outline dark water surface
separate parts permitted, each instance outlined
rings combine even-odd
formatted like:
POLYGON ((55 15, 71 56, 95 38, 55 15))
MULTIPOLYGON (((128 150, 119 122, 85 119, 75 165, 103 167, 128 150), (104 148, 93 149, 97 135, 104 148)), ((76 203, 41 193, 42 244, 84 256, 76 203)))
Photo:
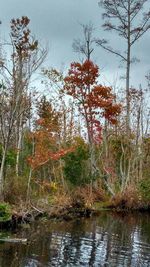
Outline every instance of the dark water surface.
POLYGON ((27 229, 22 229, 15 233, 1 233, 0 239, 2 236, 14 238, 28 238, 28 244, 6 243, 0 243, 0 267, 44 267, 49 266, 78 267, 82 266, 109 267, 150 267, 150 215, 146 213, 130 214, 126 215, 120 214, 116 214, 109 212, 102 212, 100 216, 87 219, 81 219, 68 222, 62 222, 42 221, 34 223, 27 229))

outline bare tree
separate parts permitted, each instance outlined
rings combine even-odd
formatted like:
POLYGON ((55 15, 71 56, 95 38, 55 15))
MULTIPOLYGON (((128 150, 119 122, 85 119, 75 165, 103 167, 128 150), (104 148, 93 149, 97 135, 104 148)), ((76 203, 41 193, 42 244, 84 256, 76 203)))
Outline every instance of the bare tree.
POLYGON ((123 39, 124 39, 127 47, 125 53, 117 50, 109 45, 107 40, 103 39, 97 39, 96 42, 100 46, 107 51, 119 57, 126 65, 126 127, 127 133, 129 133, 130 125, 130 103, 129 99, 130 79, 130 67, 133 60, 131 56, 131 50, 133 46, 150 28, 150 10, 142 15, 141 13, 145 3, 149 0, 101 0, 99 3, 100 6, 104 8, 105 12, 103 14, 103 18, 105 22, 102 27, 107 31, 112 31, 116 33, 123 39))
POLYGON ((94 29, 94 27, 92 23, 91 23, 84 25, 85 24, 81 24, 81 25, 83 32, 83 39, 74 39, 72 47, 73 47, 73 51, 77 53, 81 54, 85 56, 87 60, 90 60, 92 52, 94 51, 93 45, 94 41, 93 35, 94 29))

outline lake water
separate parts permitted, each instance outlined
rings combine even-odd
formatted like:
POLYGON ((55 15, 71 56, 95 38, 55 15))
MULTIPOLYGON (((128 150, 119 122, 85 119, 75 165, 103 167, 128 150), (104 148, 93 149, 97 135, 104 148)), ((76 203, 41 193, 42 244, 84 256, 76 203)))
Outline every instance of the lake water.
POLYGON ((1 237, 22 238, 28 238, 28 244, 8 243, 0 242, 0 267, 44 267, 49 266, 78 267, 82 266, 105 267, 150 267, 150 215, 146 213, 128 214, 128 215, 109 212, 102 212, 99 216, 86 219, 79 219, 67 222, 56 222, 43 220, 36 222, 26 229, 22 229, 15 233, 1 233, 1 237))

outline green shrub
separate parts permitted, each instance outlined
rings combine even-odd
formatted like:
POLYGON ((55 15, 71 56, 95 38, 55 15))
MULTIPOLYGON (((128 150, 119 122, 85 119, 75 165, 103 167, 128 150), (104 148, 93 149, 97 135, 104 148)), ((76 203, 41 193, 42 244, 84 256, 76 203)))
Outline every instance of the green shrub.
POLYGON ((150 178, 144 178, 146 179, 142 179, 139 184, 139 193, 141 196, 143 198, 141 199, 150 203, 150 178))
POLYGON ((88 167, 89 151, 88 147, 84 142, 80 142, 78 147, 72 152, 68 154, 64 157, 65 166, 64 167, 64 172, 66 180, 67 180, 72 184, 77 186, 78 185, 82 185, 90 182, 88 167))
POLYGON ((10 220, 11 220, 11 216, 12 216, 11 212, 11 208, 10 208, 9 204, 5 203, 0 203, 0 222, 4 222, 10 220))
MULTIPOLYGON (((7 166, 14 167, 16 162, 16 151, 12 149, 9 149, 7 153, 6 159, 5 162, 5 166, 7 166)), ((0 163, 1 163, 3 151, 2 153, 2 145, 0 145, 0 163)))

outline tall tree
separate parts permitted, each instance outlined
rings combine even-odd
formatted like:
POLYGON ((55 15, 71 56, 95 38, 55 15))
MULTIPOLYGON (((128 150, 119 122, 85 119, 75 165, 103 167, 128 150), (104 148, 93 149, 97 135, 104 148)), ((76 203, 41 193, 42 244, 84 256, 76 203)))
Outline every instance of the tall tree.
POLYGON ((97 80, 99 76, 99 71, 98 66, 91 61, 86 60, 83 64, 77 63, 79 62, 72 63, 67 75, 65 78, 65 85, 64 87, 67 94, 72 96, 76 102, 76 104, 85 121, 85 123, 87 130, 88 140, 90 144, 96 142, 98 135, 101 139, 101 128, 100 117, 104 117, 112 123, 116 123, 116 118, 120 111, 120 105, 116 104, 114 100, 115 100, 115 95, 110 91, 112 91, 110 87, 103 86, 97 83, 97 80))
POLYGON ((87 135, 89 144, 90 152, 90 174, 92 179, 91 184, 92 186, 92 181, 97 172, 99 172, 99 169, 97 169, 95 155, 95 144, 99 144, 101 140, 102 136, 101 134, 102 126, 100 118, 106 118, 110 122, 115 124, 116 122, 117 116, 120 112, 120 105, 115 103, 115 97, 112 93, 111 87, 106 87, 99 84, 97 80, 99 76, 99 71, 98 66, 91 61, 86 60, 83 64, 77 63, 72 63, 65 80, 65 84, 64 88, 67 94, 72 96, 78 108, 80 113, 84 120, 87 131, 87 135))
POLYGON ((3 152, 1 165, 0 172, 0 198, 3 198, 4 172, 4 166, 8 148, 12 135, 16 136, 16 146, 17 150, 16 163, 16 173, 18 176, 19 168, 19 160, 23 130, 23 126, 27 119, 31 101, 30 100, 29 85, 30 79, 32 75, 42 63, 46 55, 46 49, 41 49, 38 45, 38 41, 33 38, 30 33, 28 26, 30 21, 28 17, 23 16, 21 19, 12 19, 10 25, 11 29, 10 34, 10 40, 11 38, 10 46, 12 50, 11 59, 8 65, 7 60, 1 61, 1 73, 5 82, 5 86, 1 86, 0 97, 1 102, 0 117, 1 139, 2 150, 3 152))
POLYGON ((97 39, 96 42, 100 46, 107 51, 119 57, 126 65, 126 130, 129 134, 130 124, 130 69, 132 61, 131 52, 133 46, 150 28, 150 9, 147 13, 141 14, 145 4, 148 3, 148 0, 101 0, 99 3, 100 7, 104 7, 103 19, 106 21, 103 25, 104 30, 114 32, 118 34, 121 38, 125 40, 126 46, 127 48, 125 52, 121 52, 109 46, 108 41, 104 39, 97 39))
POLYGON ((30 104, 31 102, 29 98, 28 86, 29 86, 30 79, 33 74, 39 67, 42 63, 45 58, 46 54, 46 49, 41 51, 39 46, 38 41, 33 38, 30 31, 29 26, 30 21, 28 17, 24 16, 19 19, 12 19, 11 24, 11 40, 13 48, 12 61, 13 59, 13 70, 12 75, 13 73, 14 92, 18 95, 19 93, 21 97, 18 109, 18 118, 16 122, 16 145, 17 149, 16 166, 16 173, 18 177, 19 171, 19 161, 21 145, 22 140, 23 126, 27 119, 27 110, 30 109, 30 104))

